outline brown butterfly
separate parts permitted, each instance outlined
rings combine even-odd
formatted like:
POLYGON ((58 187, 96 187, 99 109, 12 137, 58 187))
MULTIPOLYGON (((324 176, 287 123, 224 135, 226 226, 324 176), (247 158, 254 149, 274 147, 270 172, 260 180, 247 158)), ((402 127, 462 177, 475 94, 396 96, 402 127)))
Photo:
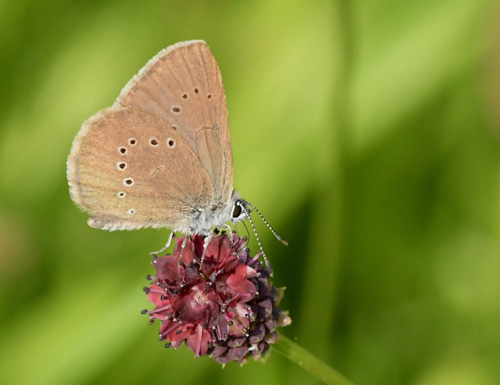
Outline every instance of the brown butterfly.
MULTIPOLYGON (((250 203, 242 199, 233 188, 233 173, 232 154, 226 97, 219 68, 207 44, 199 39, 175 44, 159 52, 127 83, 112 106, 98 112, 85 122, 75 139, 67 163, 67 173, 71 196, 74 202, 91 215, 88 224, 93 227, 108 230, 130 230, 151 227, 173 229, 168 245, 175 230, 190 235, 199 234, 210 239, 214 227, 220 229, 250 217, 250 209, 258 210, 250 203)), ((284 242, 266 222, 278 239, 284 242)))

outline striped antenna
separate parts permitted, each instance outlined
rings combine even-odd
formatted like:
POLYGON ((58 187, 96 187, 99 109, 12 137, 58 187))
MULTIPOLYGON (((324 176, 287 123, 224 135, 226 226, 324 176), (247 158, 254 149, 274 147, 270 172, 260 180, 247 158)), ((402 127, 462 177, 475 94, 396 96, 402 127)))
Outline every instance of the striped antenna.
POLYGON ((261 253, 265 262, 266 266, 269 271, 271 277, 273 277, 273 271, 269 261, 264 251, 259 237, 253 221, 250 215, 250 211, 246 208, 244 203, 238 200, 236 203, 242 210, 245 214, 246 216, 249 220, 254 233, 261 253))
POLYGON ((256 211, 263 221, 273 234, 276 238, 278 240, 285 245, 288 246, 288 242, 285 240, 278 234, 277 233, 267 221, 259 210, 251 203, 247 201, 244 202, 249 205, 256 211))

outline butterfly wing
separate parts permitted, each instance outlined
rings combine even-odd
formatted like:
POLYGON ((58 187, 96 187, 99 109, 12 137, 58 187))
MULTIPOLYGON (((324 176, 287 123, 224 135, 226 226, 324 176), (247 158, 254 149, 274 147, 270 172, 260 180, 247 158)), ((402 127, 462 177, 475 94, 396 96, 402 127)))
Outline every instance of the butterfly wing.
POLYGON ((214 204, 225 205, 230 198, 233 188, 233 169, 231 144, 225 93, 219 68, 207 44, 199 40, 176 44, 163 50, 147 63, 141 71, 125 86, 115 104, 136 107, 160 117, 177 129, 187 145, 191 148, 210 177, 215 191, 214 204))
POLYGON ((89 220, 90 226, 110 230, 129 230, 144 227, 166 227, 186 231, 189 227, 189 221, 197 207, 203 207, 213 200, 214 191, 210 177, 191 147, 187 144, 180 133, 160 117, 137 108, 129 107, 121 107, 116 105, 99 112, 84 123, 74 142, 68 161, 68 178, 72 199, 92 216, 89 220))

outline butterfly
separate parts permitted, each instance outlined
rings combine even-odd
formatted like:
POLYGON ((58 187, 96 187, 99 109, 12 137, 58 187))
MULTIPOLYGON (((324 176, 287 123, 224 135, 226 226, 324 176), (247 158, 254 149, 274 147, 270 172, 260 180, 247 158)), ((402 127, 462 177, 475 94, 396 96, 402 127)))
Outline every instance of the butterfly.
MULTIPOLYGON (((178 43, 160 51, 127 83, 112 106, 101 110, 84 122, 73 143, 67 163, 67 175, 72 200, 91 216, 87 223, 92 227, 111 231, 147 228, 168 228, 172 230, 167 246, 176 230, 189 236, 197 234, 204 236, 207 245, 213 233, 212 229, 230 228, 227 223, 235 224, 250 217, 250 210, 256 210, 276 237, 286 244, 251 203, 243 199, 233 187, 233 163, 226 97, 219 68, 207 44, 202 39, 178 43)), ((261 250, 267 263, 254 226, 251 222, 261 250)))

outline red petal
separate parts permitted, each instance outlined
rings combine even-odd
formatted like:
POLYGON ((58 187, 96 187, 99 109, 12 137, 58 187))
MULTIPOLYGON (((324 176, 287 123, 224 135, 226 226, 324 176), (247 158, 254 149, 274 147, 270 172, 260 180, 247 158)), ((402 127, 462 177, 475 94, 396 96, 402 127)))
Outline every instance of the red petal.
POLYGON ((155 284, 151 285, 150 289, 147 295, 148 299, 154 304, 159 306, 163 306, 165 301, 166 300, 162 300, 162 296, 165 295, 165 291, 162 288, 155 284))
POLYGON ((198 325, 194 332, 186 339, 186 344, 190 349, 194 351, 196 356, 205 355, 208 350, 208 342, 214 342, 209 332, 205 329, 203 329, 201 325, 198 325))
POLYGON ((256 291, 255 285, 247 279, 249 271, 251 274, 254 270, 245 265, 241 264, 235 269, 234 273, 229 276, 226 281, 227 285, 233 290, 237 292, 255 293, 256 291))
POLYGON ((176 283, 182 279, 182 275, 178 265, 178 258, 171 255, 166 255, 168 256, 161 257, 155 260, 153 264, 156 269, 158 278, 169 283, 176 283))

